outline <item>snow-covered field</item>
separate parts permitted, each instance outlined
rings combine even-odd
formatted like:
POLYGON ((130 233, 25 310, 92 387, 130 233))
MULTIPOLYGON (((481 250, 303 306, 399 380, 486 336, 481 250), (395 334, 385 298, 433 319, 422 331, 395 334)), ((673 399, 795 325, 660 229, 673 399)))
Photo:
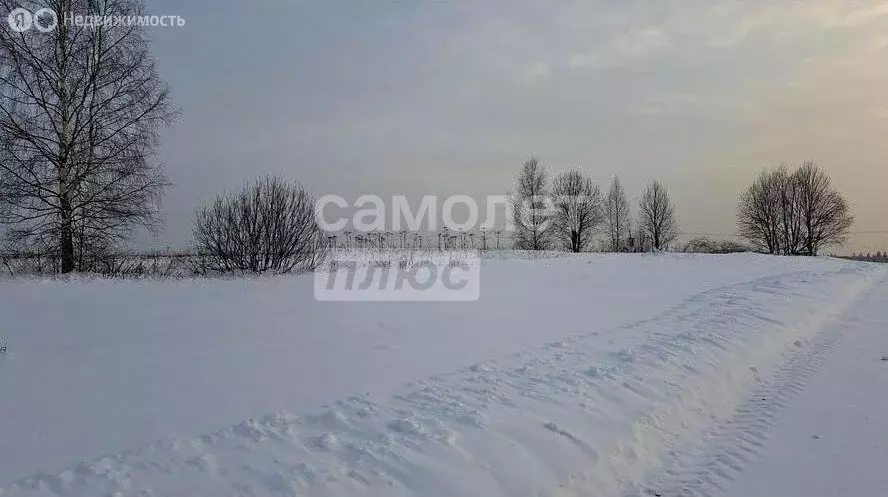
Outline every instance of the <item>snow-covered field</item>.
POLYGON ((819 471, 845 475, 842 465, 822 463, 816 455, 869 457, 868 466, 854 466, 855 495, 884 495, 888 457, 888 402, 884 401, 888 346, 888 281, 884 266, 829 259, 783 258, 752 255, 688 256, 587 255, 530 260, 484 260, 481 270, 481 300, 474 302, 420 303, 315 302, 311 276, 219 280, 25 280, 0 282, 0 343, 8 341, 8 352, 0 357, 0 495, 169 495, 432 496, 819 495, 823 484, 794 493, 788 471, 801 471, 804 460, 819 471), (829 427, 835 418, 849 422, 846 430, 829 427), (871 444, 860 450, 849 439, 871 444))

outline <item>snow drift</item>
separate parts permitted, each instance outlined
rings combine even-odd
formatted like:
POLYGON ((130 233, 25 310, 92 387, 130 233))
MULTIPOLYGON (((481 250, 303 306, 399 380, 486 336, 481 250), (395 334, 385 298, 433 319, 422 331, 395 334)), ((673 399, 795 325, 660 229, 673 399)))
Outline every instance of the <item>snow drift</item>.
POLYGON ((486 260, 482 266, 481 300, 469 303, 321 303, 313 300, 310 276, 235 280, 128 281, 13 281, 0 284, 0 314, 10 351, 0 361, 0 487, 3 495, 302 495, 334 496, 357 495, 617 495, 636 490, 687 441, 703 435, 712 424, 730 418, 750 391, 784 362, 817 342, 819 332, 884 276, 877 266, 826 259, 802 259, 755 256, 585 256, 533 260, 486 260))

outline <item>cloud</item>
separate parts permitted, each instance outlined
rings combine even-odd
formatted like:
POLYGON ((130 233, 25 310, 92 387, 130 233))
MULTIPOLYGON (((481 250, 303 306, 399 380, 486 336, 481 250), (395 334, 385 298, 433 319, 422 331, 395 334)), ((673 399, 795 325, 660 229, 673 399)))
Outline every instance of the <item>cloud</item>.
POLYGON ((881 1, 810 0, 802 2, 780 2, 751 0, 742 2, 731 0, 712 3, 702 10, 695 22, 685 22, 677 15, 671 25, 688 33, 701 35, 708 47, 731 47, 747 42, 758 42, 765 40, 784 42, 806 35, 817 34, 824 35, 821 30, 830 30, 858 28, 873 24, 888 16, 888 3, 881 1))
POLYGON ((569 57, 568 66, 574 69, 589 68, 599 69, 612 66, 617 66, 639 61, 656 52, 671 45, 670 37, 661 28, 653 26, 636 28, 616 36, 611 40, 606 42, 599 49, 586 53, 575 53, 569 57))

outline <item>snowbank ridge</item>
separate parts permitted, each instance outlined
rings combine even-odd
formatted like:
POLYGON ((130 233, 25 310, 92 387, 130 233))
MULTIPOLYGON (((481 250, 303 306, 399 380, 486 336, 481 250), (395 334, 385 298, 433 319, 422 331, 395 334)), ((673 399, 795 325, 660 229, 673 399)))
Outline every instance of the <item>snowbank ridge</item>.
POLYGON ((678 455, 677 448, 696 437, 737 436, 745 442, 711 464, 705 474, 688 474, 679 460, 671 470, 676 490, 715 484, 754 451, 772 408, 803 386, 804 378, 836 339, 818 333, 882 275, 871 266, 848 266, 833 270, 797 272, 719 288, 698 295, 658 316, 614 329, 598 330, 404 386, 399 393, 387 397, 353 396, 312 412, 272 414, 194 438, 164 441, 124 453, 103 457, 54 474, 41 474, 17 481, 0 492, 4 496, 186 495, 193 496, 248 495, 301 495, 324 496, 369 495, 403 496, 616 495, 647 491, 634 485, 678 455), (746 400, 750 391, 760 392, 765 404, 750 406, 746 400), (723 425, 713 436, 711 426, 723 425))

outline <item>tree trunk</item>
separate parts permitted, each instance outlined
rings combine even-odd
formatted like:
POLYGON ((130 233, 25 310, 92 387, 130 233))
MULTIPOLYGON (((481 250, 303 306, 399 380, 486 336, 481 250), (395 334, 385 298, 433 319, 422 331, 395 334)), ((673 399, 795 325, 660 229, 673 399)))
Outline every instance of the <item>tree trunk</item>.
POLYGON ((60 211, 61 216, 60 245, 61 273, 65 274, 75 271, 75 266, 72 215, 71 210, 70 202, 64 195, 61 200, 60 211))

